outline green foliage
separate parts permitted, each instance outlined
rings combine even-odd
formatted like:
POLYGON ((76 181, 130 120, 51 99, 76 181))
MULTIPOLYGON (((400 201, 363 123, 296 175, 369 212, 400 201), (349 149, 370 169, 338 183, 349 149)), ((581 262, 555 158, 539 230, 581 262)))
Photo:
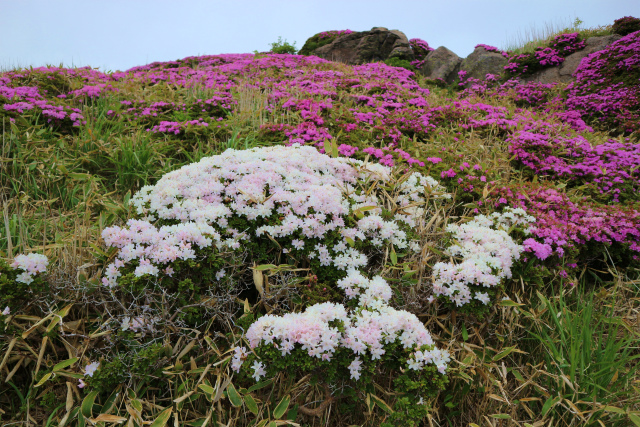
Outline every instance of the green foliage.
POLYGON ((411 64, 411 62, 405 59, 401 59, 397 57, 393 57, 384 61, 384 63, 390 66, 404 68, 414 72, 417 70, 415 66, 411 64))
POLYGON ((146 346, 133 346, 129 348, 127 352, 116 353, 110 361, 103 361, 91 377, 85 377, 86 383, 94 389, 98 391, 102 394, 109 394, 121 384, 142 379, 146 382, 151 377, 166 364, 166 349, 160 342, 146 346))
POLYGON ((614 34, 618 34, 624 36, 636 31, 640 31, 640 19, 628 16, 615 20, 613 25, 612 30, 614 34))
POLYGON ((331 43, 342 33, 338 31, 327 31, 325 32, 318 33, 308 39, 298 53, 300 55, 311 55, 313 51, 321 47, 331 43))
POLYGON ((552 41, 554 37, 562 34, 578 32, 581 38, 585 40, 590 37, 595 37, 613 34, 612 25, 587 28, 582 28, 583 21, 576 17, 573 22, 568 22, 556 24, 550 23, 546 23, 541 27, 533 27, 526 29, 506 43, 503 50, 508 51, 511 55, 530 53, 534 52, 536 48, 546 46, 552 41))
POLYGON ((632 333, 624 330, 622 320, 612 315, 611 309, 602 306, 594 300, 594 296, 578 293, 576 297, 577 303, 570 305, 563 293, 557 298, 549 299, 538 293, 542 306, 547 310, 542 322, 535 322, 529 333, 537 347, 542 353, 546 371, 551 374, 542 378, 542 386, 554 392, 540 400, 538 410, 543 416, 550 415, 568 424, 577 416, 571 408, 560 403, 567 400, 580 410, 586 411, 591 408, 591 402, 597 402, 601 407, 590 415, 588 421, 582 421, 584 426, 611 425, 624 419, 625 411, 606 411, 604 407, 610 405, 615 407, 617 402, 623 402, 633 394, 627 383, 633 378, 638 368, 637 340, 632 333))
POLYGON ((285 38, 284 42, 280 36, 276 42, 270 43, 271 48, 270 51, 271 53, 280 54, 296 54, 297 50, 295 46, 296 42, 289 44, 285 38))

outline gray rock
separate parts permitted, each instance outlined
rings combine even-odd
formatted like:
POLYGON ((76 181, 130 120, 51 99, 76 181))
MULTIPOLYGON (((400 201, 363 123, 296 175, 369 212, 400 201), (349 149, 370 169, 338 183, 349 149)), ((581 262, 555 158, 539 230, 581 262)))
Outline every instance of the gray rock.
POLYGON ((602 50, 622 37, 620 35, 614 34, 614 35, 591 37, 587 39, 585 48, 569 55, 565 59, 559 66, 547 68, 527 77, 520 79, 524 82, 553 83, 557 82, 562 83, 570 83, 573 79, 573 75, 583 59, 593 53, 602 50))
POLYGON ((467 78, 474 78, 484 80, 487 74, 494 74, 501 75, 504 71, 504 67, 508 62, 507 58, 496 52, 490 52, 481 47, 477 47, 467 58, 463 59, 459 69, 467 72, 467 78))
POLYGON ((426 77, 434 79, 437 78, 444 80, 449 85, 457 79, 457 72, 459 71, 462 60, 459 56, 444 46, 440 46, 428 54, 419 72, 426 77))
POLYGON ((357 32, 340 36, 331 43, 314 50, 312 54, 325 59, 350 64, 360 64, 377 61, 383 61, 387 59, 395 57, 410 61, 414 59, 413 53, 410 47, 409 42, 405 34, 397 30, 390 31, 382 27, 375 27, 371 31, 357 32))

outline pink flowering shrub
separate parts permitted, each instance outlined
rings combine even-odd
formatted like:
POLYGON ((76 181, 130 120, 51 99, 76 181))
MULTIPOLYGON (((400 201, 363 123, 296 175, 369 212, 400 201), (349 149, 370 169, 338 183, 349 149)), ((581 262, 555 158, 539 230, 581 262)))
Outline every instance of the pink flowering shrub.
POLYGON ((570 54, 585 47, 585 43, 581 38, 578 32, 555 36, 548 46, 537 47, 533 53, 514 54, 509 57, 509 63, 504 67, 506 76, 525 76, 530 75, 545 68, 558 65, 564 62, 564 58, 570 54))
POLYGON ((411 61, 411 65, 415 66, 419 70, 426 59, 428 53, 436 49, 429 46, 427 42, 421 39, 417 38, 413 38, 408 41, 413 52, 415 60, 411 61))
POLYGON ((640 172, 637 167, 640 162, 640 144, 624 143, 611 139, 607 142, 594 146, 585 138, 579 135, 572 138, 558 136, 554 137, 543 133, 520 131, 509 138, 511 153, 524 165, 531 169, 534 174, 569 179, 572 185, 581 185, 593 188, 596 197, 617 202, 628 200, 638 200, 638 192, 640 188, 640 172))
POLYGON ((600 128, 615 129, 614 133, 634 134, 636 139, 640 128, 640 31, 636 31, 616 41, 602 50, 593 53, 586 58, 582 60, 575 73, 575 81, 569 84, 567 88, 568 93, 566 107, 578 112, 591 124, 600 128))
POLYGON ((191 122, 195 120, 202 122, 204 116, 210 122, 222 121, 233 109, 237 103, 229 92, 218 92, 205 99, 198 99, 189 103, 180 103, 159 101, 151 102, 144 100, 133 101, 129 100, 120 101, 120 109, 107 111, 110 119, 123 119, 134 124, 139 124, 151 129, 161 126, 161 122, 191 122))
POLYGON ((575 262, 590 262, 602 258, 603 254, 613 258, 617 265, 636 265, 640 259, 640 212, 632 206, 617 205, 609 206, 591 202, 585 199, 574 200, 555 189, 546 187, 523 186, 519 188, 504 188, 497 190, 498 206, 507 204, 524 208, 528 213, 536 218, 536 222, 530 228, 530 237, 525 244, 525 250, 542 260, 552 257, 556 262, 561 261, 575 266, 575 262))
POLYGON ((613 33, 625 36, 633 32, 640 31, 640 19, 634 17, 626 16, 615 20, 612 29, 613 33))
POLYGON ((171 133, 177 135, 185 131, 190 128, 195 127, 207 127, 210 125, 201 119, 197 119, 189 121, 181 122, 161 121, 159 125, 157 125, 152 128, 146 130, 154 133, 171 133))

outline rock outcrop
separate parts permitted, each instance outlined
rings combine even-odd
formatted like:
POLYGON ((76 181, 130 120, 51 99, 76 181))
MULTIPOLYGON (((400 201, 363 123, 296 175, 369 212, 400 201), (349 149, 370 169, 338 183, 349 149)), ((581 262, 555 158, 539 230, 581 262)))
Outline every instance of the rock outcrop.
POLYGON ((340 62, 353 65, 386 60, 392 58, 397 58, 410 61, 414 59, 414 56, 408 40, 405 34, 397 30, 391 30, 381 27, 374 27, 371 31, 355 32, 338 36, 333 42, 316 49, 310 53, 328 60, 340 62))
POLYGON ((460 57, 450 50, 443 46, 440 47, 430 52, 425 59, 420 69, 420 73, 428 78, 435 79, 441 79, 448 84, 454 82, 457 77, 457 72, 459 71, 462 60, 460 57))
POLYGON ((489 51, 482 47, 477 47, 472 53, 461 62, 460 67, 460 71, 466 71, 467 73, 466 77, 484 80, 487 74, 494 74, 501 75, 504 71, 504 66, 509 62, 501 53, 489 51))
POLYGON ((560 65, 542 70, 530 76, 522 78, 521 81, 525 82, 554 83, 554 82, 567 83, 573 80, 573 74, 579 65, 582 59, 595 52, 602 50, 607 46, 621 38, 621 35, 612 35, 586 38, 586 47, 566 57, 560 65))

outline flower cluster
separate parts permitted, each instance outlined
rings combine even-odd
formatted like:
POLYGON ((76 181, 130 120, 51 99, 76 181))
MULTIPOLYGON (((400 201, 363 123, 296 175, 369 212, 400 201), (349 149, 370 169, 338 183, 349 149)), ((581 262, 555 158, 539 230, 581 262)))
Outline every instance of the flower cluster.
POLYGON ((514 260, 518 260, 523 249, 509 236, 508 231, 512 226, 520 226, 528 228, 529 224, 535 221, 534 217, 527 215, 523 208, 505 209, 504 213, 495 212, 488 217, 481 215, 476 216, 472 221, 459 225, 452 224, 446 227, 446 231, 451 234, 454 244, 446 249, 446 254, 460 260, 460 262, 440 262, 434 265, 433 270, 434 281, 433 286, 434 294, 456 304, 459 307, 469 303, 473 300, 477 300, 486 305, 491 301, 490 295, 486 292, 487 288, 496 288, 504 278, 511 278, 511 270, 514 260))
POLYGON ((529 186, 515 189, 505 188, 498 190, 496 196, 500 198, 499 204, 506 203, 526 209, 528 213, 536 218, 536 223, 530 227, 531 236, 538 242, 549 246, 541 247, 528 240, 525 245, 540 259, 545 259, 552 254, 560 258, 564 257, 569 251, 590 244, 591 250, 585 251, 585 256, 591 257, 598 253, 597 249, 598 245, 604 245, 603 253, 607 247, 610 255, 613 250, 612 245, 617 245, 616 251, 628 254, 623 257, 628 261, 640 259, 640 212, 630 207, 622 206, 604 206, 584 200, 573 201, 566 195, 553 188, 538 188, 529 186), (553 248, 553 253, 548 251, 553 248), (619 251, 626 248, 629 250, 619 251))
POLYGON ((349 29, 345 29, 347 30, 335 30, 320 32, 317 36, 321 39, 328 38, 337 37, 338 35, 349 34, 353 33, 353 31, 349 29))
MULTIPOLYGON (((252 324, 246 335, 252 348, 270 346, 279 350, 282 357, 286 357, 296 348, 300 348, 310 357, 329 362, 342 350, 346 350, 347 357, 353 358, 348 368, 352 380, 360 379, 363 359, 370 361, 378 360, 395 344, 399 344, 402 351, 398 355, 407 369, 418 371, 429 365, 435 365, 441 374, 445 374, 450 357, 448 352, 437 349, 429 333, 416 316, 410 313, 393 309, 388 304, 392 292, 385 280, 378 276, 368 279, 356 270, 349 270, 347 277, 337 282, 349 299, 358 298, 357 306, 349 311, 343 304, 327 303, 317 304, 308 308, 302 313, 291 313, 281 316, 265 315, 252 324)), ((236 349, 232 365, 238 372, 242 365, 242 359, 248 354, 244 348, 236 349)))
POLYGON ((159 125, 158 125, 146 130, 153 133, 171 133, 177 135, 186 129, 191 126, 199 126, 206 127, 210 124, 206 122, 200 118, 194 120, 182 122, 161 121, 159 125))
POLYGON ((421 39, 417 38, 413 38, 409 40, 409 44, 413 52, 415 59, 410 63, 419 69, 420 69, 426 59, 427 55, 434 50, 427 42, 421 39))
POLYGON ((46 272, 46 269, 49 263, 48 259, 45 255, 34 253, 25 255, 21 254, 16 256, 10 266, 16 269, 23 270, 17 277, 15 281, 29 285, 28 284, 32 283, 35 275, 46 272))
POLYGON ((640 60, 640 31, 636 31, 616 41, 602 50, 593 53, 581 61, 575 73, 575 81, 569 84, 567 88, 568 93, 566 107, 579 112, 583 117, 587 117, 593 124, 618 128, 624 133, 636 133, 640 131, 640 60))
POLYGON ((530 75, 545 68, 558 65, 564 62, 564 58, 572 53, 582 49, 586 46, 585 41, 581 39, 579 33, 568 33, 555 36, 553 40, 549 42, 547 46, 542 46, 535 48, 534 52, 521 54, 516 54, 509 56, 509 63, 504 67, 506 74, 523 76, 530 75))
POLYGON ((594 185, 599 193, 616 202, 626 199, 637 199, 637 194, 640 188, 640 172, 637 167, 640 162, 640 144, 626 143, 611 139, 607 142, 594 146, 584 137, 579 135, 572 138, 560 136, 553 137, 543 133, 535 132, 519 131, 509 138, 510 146, 510 152, 521 162, 535 173, 562 178, 567 178, 579 184, 594 185))
POLYGON ((304 254, 322 267, 331 267, 342 271, 366 265, 368 257, 349 245, 359 241, 378 248, 391 244, 398 248, 409 247, 406 232, 425 211, 420 205, 434 192, 434 197, 444 197, 443 190, 436 181, 417 172, 398 186, 398 207, 407 207, 392 220, 383 220, 377 196, 358 191, 358 183, 364 180, 389 181, 391 170, 383 166, 345 158, 332 158, 311 147, 292 146, 262 148, 243 151, 229 150, 218 156, 209 157, 165 175, 156 185, 143 187, 131 201, 141 219, 130 219, 125 228, 113 227, 105 229, 102 234, 106 244, 119 249, 116 260, 108 266, 102 283, 111 287, 116 285, 123 267, 131 265, 135 276, 167 274, 173 261, 195 259, 198 248, 239 249, 242 241, 268 236, 278 240, 291 256, 304 254), (252 224, 250 230, 235 230, 231 224, 233 219, 240 217, 252 224), (339 241, 328 247, 325 242, 329 234, 337 236, 339 241), (349 218, 356 211, 365 213, 350 226, 349 218))
MULTIPOLYGON (((111 84, 101 83, 94 85, 86 85, 79 89, 70 92, 69 95, 73 95, 74 97, 78 97, 97 98, 104 95, 105 92, 118 92, 118 89, 113 87, 111 84)), ((58 96, 62 97, 63 95, 58 96)))
POLYGON ((481 48, 489 52, 494 52, 499 53, 504 57, 508 58, 509 57, 509 53, 505 51, 503 51, 494 46, 483 44, 479 44, 474 47, 474 49, 481 48))

